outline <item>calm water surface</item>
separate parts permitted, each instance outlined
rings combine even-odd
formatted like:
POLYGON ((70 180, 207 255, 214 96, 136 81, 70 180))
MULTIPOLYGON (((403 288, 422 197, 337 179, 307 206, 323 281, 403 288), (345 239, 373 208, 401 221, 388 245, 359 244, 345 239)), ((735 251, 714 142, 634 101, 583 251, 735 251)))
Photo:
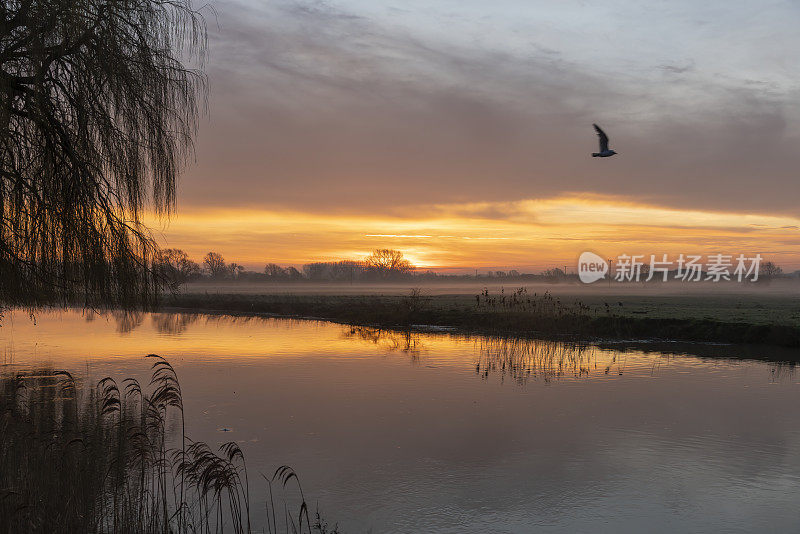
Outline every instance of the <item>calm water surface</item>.
MULTIPOLYGON (((252 473, 271 474, 278 465, 291 464, 299 474, 309 501, 347 533, 582 532, 795 532, 800 528, 800 385, 789 367, 769 363, 587 348, 580 350, 558 344, 459 338, 440 334, 402 335, 325 323, 170 314, 92 316, 76 312, 38 314, 34 323, 24 313, 7 313, 0 330, 3 370, 49 365, 73 372, 88 384, 100 377, 148 377, 147 353, 161 354, 175 366, 183 386, 188 436, 214 444, 236 439, 245 451, 253 493, 263 499, 264 487, 252 473)), ((254 520, 264 522, 257 509, 254 520)))

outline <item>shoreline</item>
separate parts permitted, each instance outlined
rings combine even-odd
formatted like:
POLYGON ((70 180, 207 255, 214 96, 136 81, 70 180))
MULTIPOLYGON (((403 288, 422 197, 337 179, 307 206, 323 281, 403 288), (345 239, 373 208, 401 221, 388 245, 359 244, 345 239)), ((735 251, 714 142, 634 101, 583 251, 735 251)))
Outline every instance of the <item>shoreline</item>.
POLYGON ((539 297, 532 304, 529 298, 517 307, 501 307, 476 304, 475 297, 463 296, 311 295, 268 294, 188 293, 166 296, 162 309, 174 311, 259 316, 327 321, 345 324, 391 329, 435 331, 471 335, 509 336, 595 343, 629 341, 709 343, 764 345, 786 348, 800 348, 800 327, 792 324, 761 323, 754 321, 727 321, 690 317, 648 317, 636 316, 640 311, 623 312, 598 310, 582 304, 562 304, 552 297, 539 297))

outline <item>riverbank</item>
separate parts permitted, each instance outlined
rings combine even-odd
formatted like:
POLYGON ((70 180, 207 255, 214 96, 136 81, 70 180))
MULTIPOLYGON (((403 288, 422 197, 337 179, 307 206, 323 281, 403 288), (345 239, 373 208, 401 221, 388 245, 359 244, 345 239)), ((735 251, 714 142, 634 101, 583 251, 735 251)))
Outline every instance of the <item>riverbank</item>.
POLYGON ((693 295, 567 294, 530 292, 521 288, 517 290, 471 295, 430 295, 416 290, 404 295, 353 294, 345 295, 184 292, 166 297, 165 307, 189 311, 313 318, 358 325, 393 328, 443 327, 470 334, 509 335, 587 341, 653 339, 705 342, 760 344, 787 347, 800 347, 800 305, 792 296, 739 294, 721 295, 693 295))

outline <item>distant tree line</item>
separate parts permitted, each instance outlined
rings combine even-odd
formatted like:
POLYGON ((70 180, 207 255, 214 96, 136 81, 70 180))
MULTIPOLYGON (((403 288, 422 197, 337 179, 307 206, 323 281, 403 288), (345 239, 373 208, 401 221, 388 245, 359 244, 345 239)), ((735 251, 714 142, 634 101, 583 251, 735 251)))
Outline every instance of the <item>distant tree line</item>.
POLYGON ((185 251, 178 249, 166 249, 161 251, 155 268, 163 279, 169 280, 169 286, 176 287, 183 283, 204 279, 211 280, 288 281, 310 280, 319 281, 370 281, 407 279, 414 275, 415 267, 404 257, 402 252, 390 249, 377 249, 363 261, 349 260, 310 263, 303 266, 302 272, 293 266, 283 267, 274 263, 268 263, 262 272, 247 271, 243 266, 233 262, 227 262, 221 254, 213 251, 206 254, 200 263, 191 259, 185 251))
MULTIPOLYGON (((309 281, 332 282, 359 282, 424 280, 454 281, 465 280, 498 281, 502 280, 559 283, 578 281, 577 274, 556 266, 537 273, 521 273, 517 270, 480 272, 476 270, 474 274, 441 274, 429 270, 421 271, 404 258, 401 251, 390 249, 376 249, 364 260, 319 261, 306 264, 299 270, 293 266, 284 267, 274 263, 268 263, 261 272, 247 270, 241 265, 234 262, 227 262, 221 254, 213 251, 206 254, 200 263, 193 261, 184 251, 177 249, 166 249, 161 251, 156 266, 159 275, 174 288, 184 283, 201 280, 221 281, 232 280, 259 282, 290 282, 309 281)), ((781 268, 771 262, 764 262, 760 276, 766 280, 783 276, 781 268)))

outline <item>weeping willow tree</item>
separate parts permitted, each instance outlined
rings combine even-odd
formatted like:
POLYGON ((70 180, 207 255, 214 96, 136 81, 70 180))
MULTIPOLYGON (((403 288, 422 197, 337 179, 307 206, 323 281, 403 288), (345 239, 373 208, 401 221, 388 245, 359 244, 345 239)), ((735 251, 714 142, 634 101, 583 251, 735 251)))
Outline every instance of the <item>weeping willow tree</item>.
POLYGON ((156 301, 160 285, 154 266, 159 250, 143 221, 145 212, 167 217, 174 207, 176 178, 192 154, 198 118, 206 104, 206 80, 201 70, 207 42, 202 15, 193 9, 189 0, 3 0, 0 10, 0 272, 0 305, 29 306, 78 303, 87 306, 148 306, 156 301))

